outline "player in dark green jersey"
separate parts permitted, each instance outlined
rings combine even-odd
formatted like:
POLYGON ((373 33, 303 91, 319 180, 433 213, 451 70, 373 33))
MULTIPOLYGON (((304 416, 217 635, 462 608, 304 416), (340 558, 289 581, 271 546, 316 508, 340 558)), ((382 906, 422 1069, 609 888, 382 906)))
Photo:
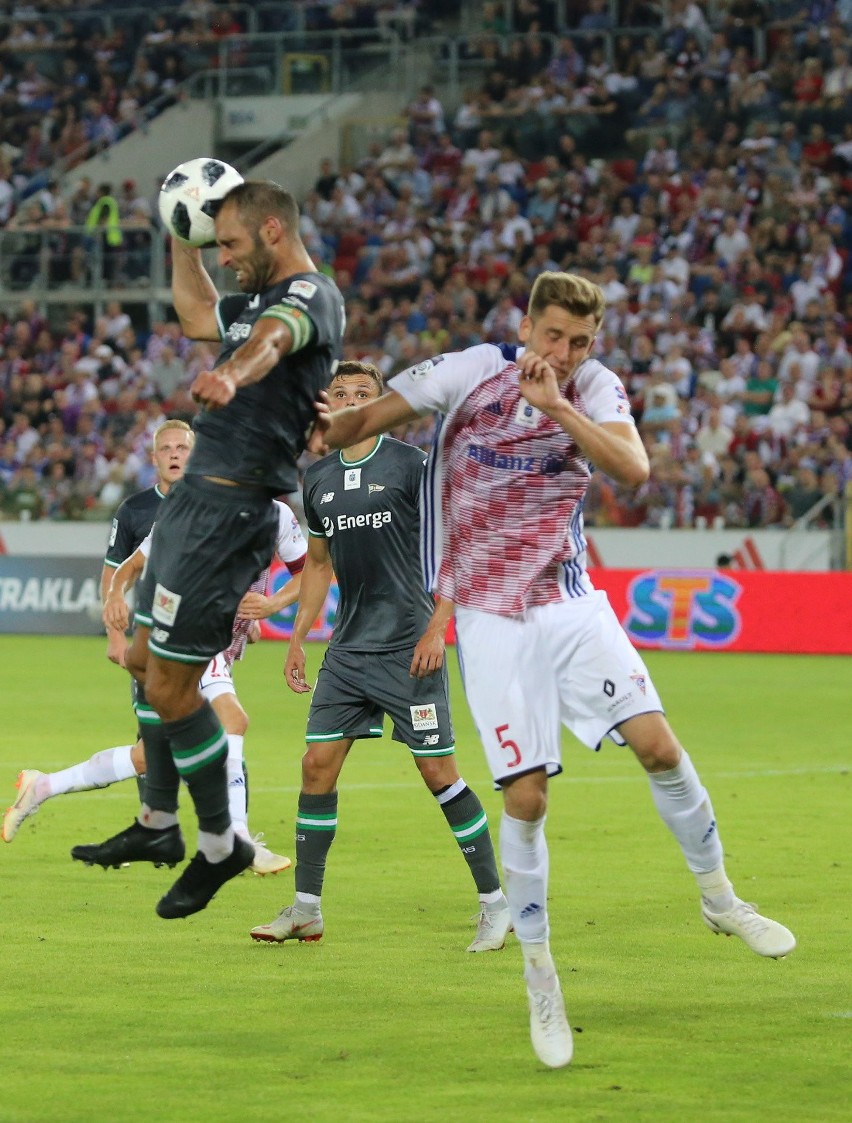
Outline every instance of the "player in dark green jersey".
MULTIPOLYGON (((309 531, 309 548, 285 670, 287 685, 297 693, 307 692, 303 642, 326 597, 333 573, 337 576, 340 598, 334 632, 317 678, 310 709, 296 827, 296 898, 273 922, 252 928, 251 937, 260 941, 318 940, 324 932, 320 906, 326 860, 337 826, 337 780, 354 740, 380 736, 385 713, 393 720, 393 738, 407 745, 428 789, 433 793, 471 870, 480 898, 478 927, 469 952, 501 949, 511 925, 506 899, 502 893, 485 810, 459 774, 456 762, 444 659, 444 638, 452 604, 434 600, 424 587, 420 559, 419 496, 425 458, 423 451, 387 437, 376 437, 312 464, 305 476, 303 496, 309 531)), ((341 362, 327 393, 332 408, 341 408, 379 397, 382 387, 382 374, 370 364, 341 362)))
POLYGON ((342 297, 334 282, 316 269, 299 235, 299 209, 291 194, 272 182, 245 181, 228 193, 214 217, 220 265, 233 270, 241 293, 221 299, 203 263, 200 251, 172 241, 172 299, 184 334, 193 339, 218 340, 223 344, 214 368, 196 376, 190 391, 203 408, 194 423, 196 442, 183 480, 171 490, 155 526, 147 568, 137 604, 138 618, 150 617, 151 627, 138 626, 126 661, 129 671, 144 680, 147 699, 158 720, 146 722, 144 732, 147 769, 145 801, 137 821, 111 840, 129 860, 146 860, 167 835, 179 837, 177 798, 180 780, 186 781, 198 819, 198 852, 156 907, 159 917, 184 917, 205 908, 219 887, 253 863, 252 843, 235 837, 228 809, 226 768, 227 736, 212 707, 202 698, 197 685, 209 661, 230 643, 232 623, 241 598, 272 556, 278 523, 273 497, 296 489, 296 463, 314 414, 313 401, 329 381, 340 347, 345 319, 342 297))

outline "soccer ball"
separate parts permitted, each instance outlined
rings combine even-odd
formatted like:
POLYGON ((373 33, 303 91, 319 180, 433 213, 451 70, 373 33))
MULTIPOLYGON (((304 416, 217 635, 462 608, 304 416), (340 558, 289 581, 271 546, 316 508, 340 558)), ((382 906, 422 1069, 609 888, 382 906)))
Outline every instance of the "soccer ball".
POLYGON ((237 170, 223 161, 208 157, 200 157, 180 164, 167 176, 159 192, 158 205, 160 216, 168 231, 181 242, 197 248, 215 242, 214 220, 217 206, 231 189, 243 182, 243 178, 237 170))

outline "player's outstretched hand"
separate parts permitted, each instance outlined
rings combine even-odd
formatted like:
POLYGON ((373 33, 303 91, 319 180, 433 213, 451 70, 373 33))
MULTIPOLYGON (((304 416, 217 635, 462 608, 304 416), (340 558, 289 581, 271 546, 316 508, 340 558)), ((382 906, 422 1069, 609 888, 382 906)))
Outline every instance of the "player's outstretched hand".
POLYGON ((313 454, 322 456, 327 455, 330 449, 325 440, 325 436, 331 424, 331 413, 328 403, 328 394, 323 390, 314 406, 317 415, 308 437, 307 450, 313 454))
POLYGON ((298 694, 309 692, 313 688, 305 679, 305 657, 304 650, 300 643, 295 642, 291 639, 284 668, 285 681, 291 690, 298 694))
POLYGON ((255 621, 269 617, 275 612, 270 606, 271 602, 269 597, 258 592, 249 592, 244 595, 237 609, 237 616, 246 619, 255 621))
POLYGON ((208 409, 218 409, 228 404, 236 394, 236 384, 234 378, 225 371, 215 369, 211 371, 203 371, 196 376, 190 388, 192 398, 208 409))

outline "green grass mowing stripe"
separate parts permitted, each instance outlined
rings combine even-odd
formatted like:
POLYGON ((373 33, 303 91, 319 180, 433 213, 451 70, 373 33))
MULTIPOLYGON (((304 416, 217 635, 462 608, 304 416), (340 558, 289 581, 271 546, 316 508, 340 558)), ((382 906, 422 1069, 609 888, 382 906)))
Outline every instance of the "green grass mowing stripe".
MULTIPOLYGON (((407 751, 387 738, 356 744, 342 776, 339 830, 330 856, 324 902, 327 937, 318 945, 255 946, 246 933, 292 900, 293 874, 235 880, 202 914, 181 922, 160 922, 152 908, 175 874, 146 865, 107 873, 69 862, 68 849, 76 842, 99 840, 130 823, 136 805, 133 786, 54 800, 0 851, 3 955, 0 1004, 7 1018, 0 1044, 0 1120, 10 1123, 267 1120, 284 1112, 318 1121, 613 1120, 804 1123, 846 1119, 850 1030, 847 955, 849 922, 848 661, 818 658, 651 654, 647 659, 673 723, 711 788, 731 871, 741 893, 795 928, 801 946, 781 964, 759 960, 738 942, 711 935, 700 921, 693 885, 676 848, 654 813, 644 779, 629 755, 613 745, 594 755, 565 737, 566 775, 552 784, 550 819, 552 938, 576 1035, 575 1063, 563 1073, 545 1072, 530 1054, 518 946, 484 956, 466 956, 477 904, 469 875, 439 809, 419 782, 407 751)), ((134 735, 125 675, 107 663, 98 640, 0 636, 4 733, 0 746, 0 772, 10 800, 18 769, 57 760, 67 765, 134 735)), ((286 690, 281 675, 284 647, 270 644, 251 649, 235 677, 252 722, 246 743, 252 781, 251 822, 275 849, 290 853, 307 703, 286 690)), ((482 799, 496 834, 501 802, 492 790, 451 658, 460 770, 482 799)), ((186 796, 181 811, 190 846, 194 830, 186 796)), ((321 650, 308 651, 309 675, 318 669, 321 650)))

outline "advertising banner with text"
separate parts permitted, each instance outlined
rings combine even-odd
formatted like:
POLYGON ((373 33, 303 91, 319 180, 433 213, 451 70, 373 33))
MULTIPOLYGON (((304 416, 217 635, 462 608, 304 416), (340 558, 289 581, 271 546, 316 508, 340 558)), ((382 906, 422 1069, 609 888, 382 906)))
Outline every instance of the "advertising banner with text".
POLYGON ((102 633, 99 584, 100 564, 90 559, 75 557, 46 557, 0 556, 0 633, 67 635, 97 635, 102 633))
MULTIPOLYGON (((852 573, 790 573, 695 569, 618 570, 597 568, 589 572, 596 587, 606 592, 621 623, 637 648, 679 651, 733 651, 818 654, 852 654, 852 573)), ((334 584, 309 639, 328 639, 334 623, 338 597, 334 584)), ((296 606, 261 624, 264 638, 289 639, 296 606)), ((273 589, 278 589, 289 578, 285 568, 273 569, 273 589)))
POLYGON ((852 572, 816 573, 745 572, 728 570, 655 569, 645 570, 592 569, 589 573, 596 587, 605 591, 623 627, 637 647, 676 651, 734 651, 817 654, 852 654, 852 572))

